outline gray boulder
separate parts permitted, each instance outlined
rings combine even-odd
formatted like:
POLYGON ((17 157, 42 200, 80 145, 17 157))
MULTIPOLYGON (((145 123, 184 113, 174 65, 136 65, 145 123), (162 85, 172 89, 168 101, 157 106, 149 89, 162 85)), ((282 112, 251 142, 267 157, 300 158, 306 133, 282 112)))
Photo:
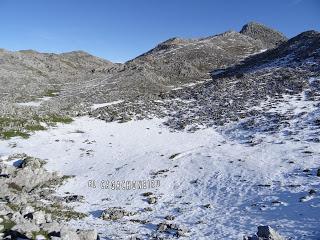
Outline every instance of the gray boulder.
POLYGON ((65 227, 63 227, 60 232, 60 236, 61 240, 80 240, 79 236, 78 236, 77 232, 69 228, 65 227))
POLYGON ((62 228, 61 224, 60 224, 57 222, 50 222, 52 223, 47 223, 41 224, 41 229, 46 232, 51 233, 56 233, 60 232, 60 231, 62 228))
POLYGON ((269 226, 258 226, 258 230, 257 235, 261 240, 284 240, 284 238, 277 233, 274 229, 269 226))
POLYGON ((118 220, 124 217, 124 216, 128 216, 132 215, 131 213, 121 208, 117 207, 112 207, 107 209, 102 212, 101 217, 104 220, 118 220))
POLYGON ((269 226, 258 226, 258 230, 257 234, 256 234, 252 236, 244 236, 243 240, 285 240, 285 238, 280 235, 274 229, 269 226))
POLYGON ((33 213, 33 220, 35 223, 35 224, 39 225, 45 223, 46 223, 46 216, 45 212, 41 211, 37 211, 33 213))
POLYGON ((78 230, 77 233, 80 240, 97 240, 98 238, 98 234, 96 230, 78 230))
POLYGON ((31 222, 25 221, 26 222, 15 224, 17 225, 13 226, 11 230, 24 235, 31 238, 33 234, 31 233, 35 232, 39 232, 40 230, 40 228, 35 224, 31 222))

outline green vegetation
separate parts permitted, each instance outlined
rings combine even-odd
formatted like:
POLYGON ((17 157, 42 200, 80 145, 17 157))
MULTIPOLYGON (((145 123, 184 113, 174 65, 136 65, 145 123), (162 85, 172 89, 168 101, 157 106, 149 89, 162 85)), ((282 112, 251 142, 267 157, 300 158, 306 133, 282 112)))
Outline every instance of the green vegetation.
POLYGON ((15 125, 22 125, 27 121, 24 119, 20 119, 8 117, 0 117, 0 127, 4 125, 14 124, 15 125))
POLYGON ((66 220, 68 221, 74 219, 82 219, 88 216, 87 214, 75 211, 72 208, 64 206, 60 203, 52 203, 54 204, 38 207, 40 206, 34 206, 35 209, 44 211, 47 214, 51 214, 53 220, 66 220))
POLYGON ((48 118, 44 118, 45 122, 49 123, 53 122, 51 123, 70 123, 74 120, 71 118, 66 116, 54 115, 49 115, 48 118))
POLYGON ((58 91, 54 90, 47 90, 44 95, 45 96, 49 97, 53 97, 57 95, 58 91))
POLYGON ((54 178, 49 180, 44 184, 43 183, 42 187, 47 187, 60 186, 66 181, 69 179, 75 177, 72 175, 69 176, 65 175, 63 176, 58 178, 54 178))
POLYGON ((16 212, 20 211, 20 206, 16 204, 12 203, 7 203, 7 206, 12 209, 12 210, 16 212))
POLYGON ((46 129, 46 128, 39 124, 40 125, 26 125, 25 128, 26 130, 34 132, 35 131, 47 130, 46 129))
POLYGON ((3 230, 1 231, 0 232, 5 232, 11 230, 15 225, 16 224, 12 221, 7 219, 2 216, 0 216, 0 218, 4 219, 2 220, 4 221, 0 224, 4 226, 3 230))
POLYGON ((20 192, 22 191, 22 187, 21 187, 15 183, 13 182, 12 182, 8 184, 8 187, 17 191, 20 192))
POLYGON ((62 123, 66 124, 70 123, 74 120, 68 116, 64 116, 57 114, 52 114, 48 115, 41 116, 37 115, 22 116, 19 118, 15 116, 8 116, 0 117, 0 139, 9 139, 15 137, 29 138, 30 133, 37 131, 46 130, 46 128, 41 124, 44 123, 50 126, 54 126, 58 123, 62 123))
POLYGON ((27 138, 29 137, 29 134, 22 132, 18 130, 8 130, 10 131, 5 131, 1 133, 2 137, 5 139, 9 139, 14 137, 18 137, 27 138))

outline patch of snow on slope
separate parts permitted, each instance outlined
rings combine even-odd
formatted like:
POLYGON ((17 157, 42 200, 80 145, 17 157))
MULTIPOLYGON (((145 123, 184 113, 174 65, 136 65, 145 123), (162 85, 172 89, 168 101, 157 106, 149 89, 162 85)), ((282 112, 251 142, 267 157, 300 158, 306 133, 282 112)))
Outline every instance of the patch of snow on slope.
POLYGON ((39 107, 43 102, 48 101, 53 97, 46 96, 46 97, 39 98, 35 101, 25 102, 18 103, 16 104, 20 106, 33 107, 39 107))
POLYGON ((0 142, 0 154, 25 153, 48 160, 47 169, 55 170, 67 175, 77 176, 59 189, 61 195, 67 193, 85 195, 86 203, 74 203, 77 210, 89 213, 90 217, 72 223, 80 228, 96 227, 104 239, 126 239, 131 236, 144 236, 143 239, 149 239, 155 235, 169 238, 173 236, 156 232, 157 224, 164 221, 165 216, 173 214, 176 218, 173 222, 184 225, 190 230, 189 239, 241 239, 244 234, 254 232, 258 224, 276 226, 280 233, 293 239, 315 239, 319 234, 319 219, 320 209, 319 194, 311 198, 307 198, 310 188, 320 192, 319 178, 315 176, 316 167, 320 165, 320 147, 315 143, 285 141, 281 144, 274 144, 281 136, 272 136, 264 137, 262 142, 254 146, 249 146, 230 140, 213 128, 201 130, 194 133, 180 132, 172 132, 161 125, 162 121, 158 119, 117 123, 110 123, 81 116, 69 125, 61 125, 48 131, 38 132, 29 139, 16 139, 0 142), (94 180, 98 183, 103 180, 153 180, 160 180, 160 187, 150 189, 128 190, 114 190, 88 187, 88 180, 94 180), (122 207, 137 214, 114 222, 104 221, 98 218, 101 211, 109 207, 122 207), (157 204, 149 204, 141 194, 145 192, 152 192, 158 199, 157 204), (128 220, 148 220, 147 224, 139 224, 128 220), (9 145, 14 140, 17 144, 17 148, 10 148, 9 145), (310 169, 311 176, 306 174, 301 170, 310 169), (152 212, 145 211, 145 207, 152 207, 152 212), (305 150, 313 151, 312 155, 304 153, 305 150), (308 201, 300 201, 301 197, 306 197, 308 201))
POLYGON ((91 107, 92 110, 94 110, 104 107, 113 105, 118 104, 123 102, 123 100, 119 100, 111 102, 110 102, 98 104, 93 104, 91 107))

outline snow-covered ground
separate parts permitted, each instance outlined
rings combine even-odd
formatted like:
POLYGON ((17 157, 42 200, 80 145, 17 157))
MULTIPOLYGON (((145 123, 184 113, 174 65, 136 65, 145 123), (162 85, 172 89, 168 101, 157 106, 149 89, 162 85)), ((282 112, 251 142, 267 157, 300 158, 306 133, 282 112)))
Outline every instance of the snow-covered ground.
POLYGON ((44 97, 36 99, 38 100, 27 102, 21 102, 16 104, 20 106, 33 107, 39 107, 42 103, 50 100, 51 98, 52 100, 52 97, 46 96, 44 97))
POLYGON ((107 106, 109 106, 121 103, 123 102, 123 100, 120 100, 116 101, 110 102, 98 104, 93 104, 91 107, 92 110, 94 110, 107 106))
MULTIPOLYGON (((104 239, 127 239, 133 236, 143 236, 147 239, 156 232, 157 224, 164 221, 164 216, 171 215, 176 217, 174 221, 190 230, 188 239, 242 239, 243 235, 255 233, 257 225, 271 225, 283 235, 295 239, 319 239, 320 213, 320 178, 316 176, 316 171, 320 164, 320 152, 319 143, 302 141, 293 141, 285 137, 281 132, 273 135, 256 135, 261 141, 255 145, 244 144, 215 128, 202 129, 193 133, 185 132, 173 132, 162 125, 160 119, 133 121, 122 123, 108 123, 82 116, 69 125, 60 125, 47 131, 37 132, 27 140, 17 138, 0 142, 0 155, 4 160, 6 155, 20 152, 48 160, 47 168, 68 175, 77 176, 60 188, 59 194, 67 193, 85 195, 86 202, 74 204, 77 210, 89 213, 89 217, 72 223, 83 228, 97 228, 104 239), (160 180, 160 187, 145 189, 102 189, 100 185, 101 181, 142 181, 160 180), (121 207, 136 214, 115 222, 105 221, 98 218, 101 211, 109 207, 121 207), (157 204, 149 204, 141 194, 145 192, 152 192, 158 199, 157 204), (128 219, 148 220, 148 223, 141 224, 128 219), (144 211, 145 207, 151 207, 153 211, 144 211), (311 189, 315 190, 317 194, 308 194, 311 189), (97 188, 91 187, 94 180, 97 188), (16 147, 11 147, 13 142, 17 143, 16 147)), ((164 235, 166 239, 174 236, 164 235)))

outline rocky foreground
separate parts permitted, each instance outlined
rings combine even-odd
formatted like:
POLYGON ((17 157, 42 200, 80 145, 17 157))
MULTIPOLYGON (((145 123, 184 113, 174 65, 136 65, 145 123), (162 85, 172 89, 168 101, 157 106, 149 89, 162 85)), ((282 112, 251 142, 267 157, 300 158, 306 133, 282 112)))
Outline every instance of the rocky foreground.
POLYGON ((59 176, 56 172, 50 173, 44 169, 45 161, 24 155, 9 156, 5 161, 0 161, 0 181, 1 185, 0 194, 2 203, 0 206, 0 223, 1 239, 89 239, 97 240, 97 232, 93 230, 91 231, 80 230, 76 231, 71 229, 65 224, 61 223, 61 220, 67 220, 84 217, 84 214, 76 212, 70 208, 63 205, 64 203, 77 200, 77 196, 68 196, 61 198, 54 196, 56 187, 60 186, 69 176, 59 176), (14 161, 12 165, 7 163, 14 161))

